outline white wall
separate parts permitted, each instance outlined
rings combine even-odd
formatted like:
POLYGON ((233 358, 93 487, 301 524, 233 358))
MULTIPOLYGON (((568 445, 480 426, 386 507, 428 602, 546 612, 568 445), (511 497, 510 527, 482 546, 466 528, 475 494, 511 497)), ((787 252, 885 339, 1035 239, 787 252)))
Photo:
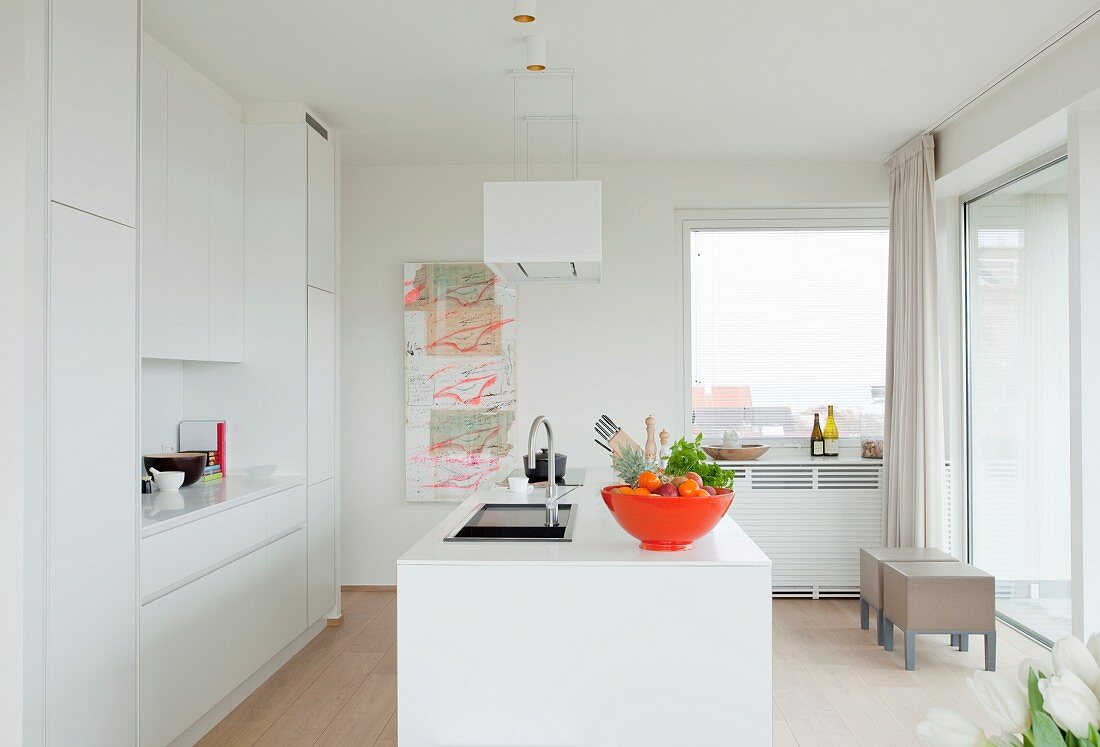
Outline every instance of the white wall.
POLYGON ((0 468, 6 486, 0 493, 0 744, 22 744, 23 532, 24 325, 25 177, 24 131, 27 126, 24 104, 24 0, 0 0, 0 110, 5 114, 0 120, 0 227, 0 295, 0 374, 0 468))
MULTIPOLYGON (((606 453, 593 443, 593 421, 605 413, 637 436, 644 433, 643 419, 650 414, 677 438, 683 430, 682 260, 673 215, 674 209, 873 203, 887 202, 885 171, 879 163, 814 163, 750 162, 731 164, 625 164, 582 166, 580 178, 603 180, 604 223, 603 284, 524 286, 518 293, 518 447, 525 448, 528 423, 539 413, 551 417, 560 450, 568 454, 571 466, 607 465, 606 453)), ((482 255, 482 182, 511 178, 511 166, 388 167, 344 165, 342 181, 342 450, 343 584, 394 584, 396 557, 453 508, 453 504, 408 504, 404 502, 403 347, 401 291, 402 262, 479 260, 482 255)))

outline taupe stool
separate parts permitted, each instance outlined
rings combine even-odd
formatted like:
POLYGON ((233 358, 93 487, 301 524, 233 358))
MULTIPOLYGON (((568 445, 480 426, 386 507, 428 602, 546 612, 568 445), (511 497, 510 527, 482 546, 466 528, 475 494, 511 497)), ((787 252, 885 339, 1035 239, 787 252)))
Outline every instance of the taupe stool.
POLYGON ((968 634, 979 634, 985 637, 985 669, 992 672, 996 667, 996 647, 994 577, 966 563, 920 562, 884 562, 883 571, 884 646, 887 651, 893 651, 893 628, 895 624, 905 632, 905 669, 915 670, 915 642, 917 634, 948 634, 962 652, 967 649, 968 634))
POLYGON ((883 597, 882 564, 889 561, 948 561, 959 562, 955 558, 940 550, 932 548, 860 548, 860 604, 861 628, 866 631, 869 627, 869 608, 874 607, 877 612, 876 628, 878 645, 883 645, 883 597))

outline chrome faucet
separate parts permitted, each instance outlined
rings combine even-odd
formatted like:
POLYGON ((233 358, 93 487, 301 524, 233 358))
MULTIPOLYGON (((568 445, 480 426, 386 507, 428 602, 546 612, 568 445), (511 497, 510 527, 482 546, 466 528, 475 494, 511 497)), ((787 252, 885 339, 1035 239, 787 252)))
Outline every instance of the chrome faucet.
POLYGON ((545 502, 546 512, 546 526, 555 527, 559 525, 558 516, 556 474, 556 457, 553 432, 550 422, 545 416, 540 415, 533 422, 529 433, 528 450, 528 467, 533 470, 536 465, 535 439, 539 425, 544 425, 547 435, 547 482, 545 502))

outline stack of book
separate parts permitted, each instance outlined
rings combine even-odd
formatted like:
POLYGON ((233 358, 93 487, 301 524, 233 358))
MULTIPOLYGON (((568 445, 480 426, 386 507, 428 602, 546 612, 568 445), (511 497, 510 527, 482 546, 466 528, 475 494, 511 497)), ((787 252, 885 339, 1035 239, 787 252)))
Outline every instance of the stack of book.
POLYGON ((204 469, 202 482, 209 482, 219 480, 223 478, 223 472, 218 450, 207 452, 208 458, 207 465, 204 469))

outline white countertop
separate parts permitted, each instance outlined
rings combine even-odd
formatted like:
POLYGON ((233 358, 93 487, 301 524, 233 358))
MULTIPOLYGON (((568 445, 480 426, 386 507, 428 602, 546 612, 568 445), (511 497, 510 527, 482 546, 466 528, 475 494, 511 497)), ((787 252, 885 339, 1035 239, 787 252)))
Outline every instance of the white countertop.
POLYGON ((257 478, 246 476, 227 476, 221 480, 206 483, 200 482, 171 493, 155 490, 150 494, 140 494, 142 505, 142 537, 147 537, 204 517, 287 489, 305 483, 305 477, 298 475, 275 475, 267 478, 257 478))
POLYGON ((584 485, 567 494, 560 502, 578 506, 572 542, 444 542, 443 538, 479 503, 542 503, 543 492, 538 489, 524 497, 517 497, 506 490, 486 489, 465 500, 400 558, 397 564, 480 565, 508 565, 583 564, 606 565, 639 564, 643 565, 770 566, 771 561, 731 518, 725 516, 711 533, 696 541, 694 549, 674 552, 642 551, 637 540, 626 533, 616 522, 602 500, 600 487, 616 483, 611 468, 588 468, 584 485))

